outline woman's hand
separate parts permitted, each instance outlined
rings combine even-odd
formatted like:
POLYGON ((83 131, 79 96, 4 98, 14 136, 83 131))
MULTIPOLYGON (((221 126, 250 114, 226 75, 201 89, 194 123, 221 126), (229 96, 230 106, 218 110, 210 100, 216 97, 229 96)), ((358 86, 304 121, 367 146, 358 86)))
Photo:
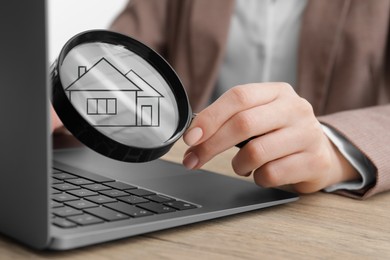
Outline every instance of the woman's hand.
POLYGON ((199 168, 215 156, 220 153, 251 137, 256 136, 240 149, 232 161, 233 170, 239 175, 246 176, 253 174, 254 182, 263 187, 273 187, 292 183, 296 191, 304 193, 314 192, 339 182, 356 179, 360 177, 356 171, 340 153, 323 132, 309 102, 297 95, 291 86, 285 83, 259 83, 257 84, 249 84, 235 87, 228 91, 212 104, 197 115, 190 128, 184 135, 184 140, 190 147, 185 154, 183 163, 187 168, 194 169, 199 168))

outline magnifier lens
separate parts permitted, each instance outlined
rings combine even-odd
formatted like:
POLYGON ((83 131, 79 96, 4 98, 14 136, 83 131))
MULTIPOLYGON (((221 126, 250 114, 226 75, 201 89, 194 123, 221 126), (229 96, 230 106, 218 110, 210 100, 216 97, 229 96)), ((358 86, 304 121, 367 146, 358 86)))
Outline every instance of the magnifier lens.
POLYGON ((66 95, 73 106, 84 119, 100 133, 122 144, 133 147, 152 148, 164 145, 176 132, 179 122, 179 112, 174 93, 162 75, 152 66, 141 57, 123 46, 99 42, 91 42, 77 45, 68 52, 59 67, 59 72, 62 86, 66 95))

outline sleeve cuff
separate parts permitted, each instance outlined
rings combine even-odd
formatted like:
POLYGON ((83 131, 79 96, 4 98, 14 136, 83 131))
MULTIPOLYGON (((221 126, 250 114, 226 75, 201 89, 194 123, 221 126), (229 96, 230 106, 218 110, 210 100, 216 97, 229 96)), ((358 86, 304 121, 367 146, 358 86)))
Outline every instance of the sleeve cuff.
POLYGON ((339 190, 348 190, 352 191, 356 190, 360 190, 374 183, 375 179, 375 168, 371 162, 355 147, 344 137, 336 131, 325 125, 321 124, 323 131, 332 142, 339 150, 341 153, 348 161, 358 172, 362 178, 361 180, 343 182, 335 184, 324 189, 325 192, 333 192, 339 190))

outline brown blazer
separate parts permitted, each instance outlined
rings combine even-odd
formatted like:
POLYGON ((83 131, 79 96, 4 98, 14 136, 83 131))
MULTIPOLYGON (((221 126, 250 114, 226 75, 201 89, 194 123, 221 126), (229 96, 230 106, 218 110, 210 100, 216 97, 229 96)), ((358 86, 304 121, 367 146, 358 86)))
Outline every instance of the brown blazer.
MULTIPOLYGON (((308 100, 312 105, 317 116, 322 123, 329 125, 344 135, 370 159, 376 168, 377 180, 374 186, 358 192, 344 192, 349 196, 364 198, 385 190, 390 189, 390 104, 390 61, 389 34, 390 0, 369 1, 365 0, 335 0, 331 1, 309 0, 303 16, 300 39, 298 74, 298 82, 295 88, 299 95, 308 100)), ((224 54, 230 19, 234 8, 234 0, 132 0, 113 23, 112 29, 132 36, 142 41, 162 54, 176 70, 183 82, 195 111, 202 109, 207 103, 215 85, 218 72, 224 54)))

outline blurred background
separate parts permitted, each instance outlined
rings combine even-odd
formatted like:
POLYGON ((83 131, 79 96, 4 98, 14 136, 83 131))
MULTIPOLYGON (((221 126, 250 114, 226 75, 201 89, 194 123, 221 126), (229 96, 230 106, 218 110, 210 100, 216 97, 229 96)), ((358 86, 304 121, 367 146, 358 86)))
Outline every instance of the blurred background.
POLYGON ((113 20, 124 7, 128 0, 48 0, 48 12, 49 26, 48 30, 49 34, 49 59, 50 63, 55 60, 64 44, 73 36, 78 33, 86 30, 95 29, 107 29, 113 20))

